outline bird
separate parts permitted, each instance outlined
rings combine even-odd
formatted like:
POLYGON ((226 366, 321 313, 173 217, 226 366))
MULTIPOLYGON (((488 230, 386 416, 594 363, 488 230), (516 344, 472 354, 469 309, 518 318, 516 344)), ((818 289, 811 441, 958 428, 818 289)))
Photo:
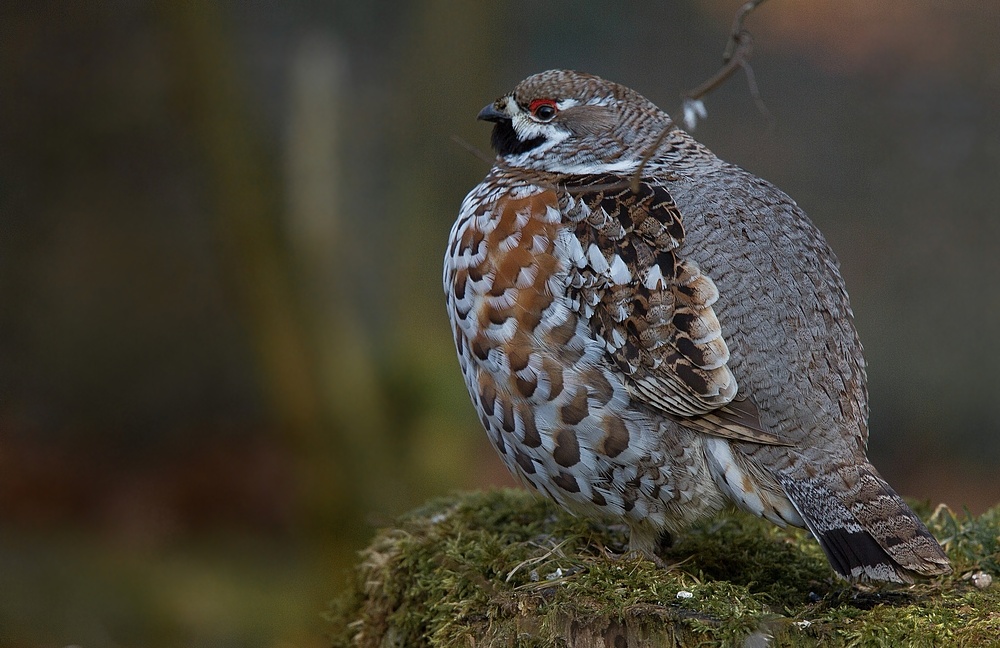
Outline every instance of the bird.
POLYGON ((791 198, 767 181, 721 159, 679 127, 664 111, 632 89, 587 73, 551 69, 528 77, 479 112, 477 119, 492 123, 493 168, 463 201, 446 245, 443 278, 446 305, 464 382, 484 428, 505 465, 520 481, 573 513, 627 524, 630 550, 654 558, 661 542, 732 506, 780 525, 806 528, 819 543, 836 575, 853 583, 909 583, 951 572, 941 544, 867 459, 869 405, 865 362, 838 259, 818 229, 791 198))

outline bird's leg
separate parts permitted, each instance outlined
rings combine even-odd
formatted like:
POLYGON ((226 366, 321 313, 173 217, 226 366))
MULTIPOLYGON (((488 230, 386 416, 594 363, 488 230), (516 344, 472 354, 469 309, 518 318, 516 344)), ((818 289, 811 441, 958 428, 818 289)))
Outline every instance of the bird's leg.
POLYGON ((629 553, 637 553, 654 562, 657 566, 665 568, 669 566, 657 555, 657 549, 668 548, 672 543, 672 539, 669 533, 644 522, 629 522, 630 533, 629 542, 629 553))

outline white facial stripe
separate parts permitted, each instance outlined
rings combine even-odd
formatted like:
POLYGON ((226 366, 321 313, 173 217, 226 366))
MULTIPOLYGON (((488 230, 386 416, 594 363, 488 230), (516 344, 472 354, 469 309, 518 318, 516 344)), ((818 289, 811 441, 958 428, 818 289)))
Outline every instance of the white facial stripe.
POLYGON ((552 123, 541 123, 537 122, 524 113, 518 112, 512 119, 512 125, 521 141, 527 141, 540 136, 553 143, 562 141, 569 137, 570 132, 559 127, 552 123))
MULTIPOLYGON (((639 160, 635 159, 625 159, 610 163, 589 162, 576 164, 569 164, 563 165, 554 160, 550 162, 548 169, 556 173, 575 174, 618 173, 622 173, 626 174, 634 172, 639 167, 639 160)), ((520 156, 522 160, 527 160, 531 153, 542 149, 540 147, 520 156)))

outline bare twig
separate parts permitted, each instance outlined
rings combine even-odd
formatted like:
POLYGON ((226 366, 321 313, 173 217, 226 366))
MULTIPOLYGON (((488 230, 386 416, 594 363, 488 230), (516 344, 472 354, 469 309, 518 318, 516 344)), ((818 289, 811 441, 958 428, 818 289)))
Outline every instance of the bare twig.
POLYGON ((727 53, 724 57, 724 64, 715 74, 700 85, 684 95, 685 100, 696 101, 713 91, 729 78, 736 69, 747 64, 747 60, 752 52, 753 43, 752 38, 748 32, 742 31, 733 37, 730 43, 735 43, 733 48, 727 47, 727 53))
MULTIPOLYGON (((736 13, 728 42, 723 54, 723 66, 711 77, 694 89, 684 94, 684 104, 682 108, 688 128, 693 128, 698 116, 704 117, 705 113, 702 98, 720 86, 739 68, 743 69, 747 77, 751 94, 759 110, 769 119, 770 115, 762 99, 749 61, 753 47, 753 40, 749 32, 744 29, 743 25, 748 15, 757 7, 768 0, 749 0, 742 5, 736 13)), ((679 126, 672 119, 645 153, 630 180, 630 188, 633 193, 637 193, 645 167, 654 156, 669 133, 679 126)))
POLYGON ((742 66, 746 75, 749 87, 749 91, 759 111, 770 124, 772 121, 772 116, 761 96, 752 67, 748 63, 742 66))
MULTIPOLYGON (((750 0, 742 5, 736 13, 728 42, 723 54, 723 65, 718 72, 694 89, 684 94, 684 113, 703 111, 701 99, 724 83, 738 68, 742 68, 746 73, 751 93, 757 106, 766 117, 770 115, 763 103, 749 61, 753 48, 753 40, 749 32, 743 28, 744 22, 751 12, 768 0, 750 0)), ((692 129, 693 124, 687 124, 692 129)))
POLYGON ((671 119, 669 124, 663 129, 657 138, 644 154, 638 166, 632 176, 629 185, 630 189, 634 194, 639 192, 642 174, 645 167, 655 154, 668 134, 672 131, 677 128, 677 124, 671 119))
POLYGON ((498 161, 493 157, 489 156, 476 147, 457 135, 452 135, 450 139, 481 160, 492 166, 498 161))
POLYGON ((748 15, 758 6, 767 0, 750 0, 743 4, 736 13, 731 31, 730 40, 723 55, 724 64, 730 61, 739 45, 739 34, 744 33, 743 25, 748 15))

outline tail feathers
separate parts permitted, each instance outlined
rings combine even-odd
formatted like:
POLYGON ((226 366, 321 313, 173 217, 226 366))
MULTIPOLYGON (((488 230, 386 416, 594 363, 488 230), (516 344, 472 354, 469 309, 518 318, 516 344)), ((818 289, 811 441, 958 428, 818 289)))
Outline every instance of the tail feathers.
POLYGON ((783 475, 779 478, 782 487, 812 533, 816 537, 836 572, 850 581, 875 581, 911 583, 918 577, 930 577, 948 573, 952 570, 943 550, 925 526, 869 463, 841 468, 835 473, 802 480, 783 475))

